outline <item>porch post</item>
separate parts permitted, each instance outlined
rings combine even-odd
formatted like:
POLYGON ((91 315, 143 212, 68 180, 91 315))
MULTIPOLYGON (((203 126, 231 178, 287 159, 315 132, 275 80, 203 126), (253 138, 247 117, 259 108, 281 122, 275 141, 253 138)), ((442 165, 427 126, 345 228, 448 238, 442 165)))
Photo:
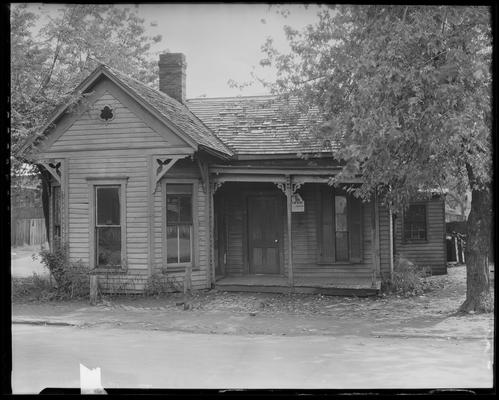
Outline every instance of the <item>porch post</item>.
POLYGON ((293 250, 292 243, 292 212, 291 208, 292 206, 292 195, 293 193, 291 181, 291 178, 288 174, 286 177, 286 187, 287 209, 287 218, 288 240, 288 258, 289 262, 288 275, 289 286, 293 287, 294 283, 293 278, 293 267, 292 248, 293 250))
POLYGON ((148 157, 148 180, 147 193, 148 197, 147 202, 148 228, 148 251, 147 258, 148 272, 150 277, 153 273, 154 269, 153 264, 153 257, 155 253, 154 248, 154 229, 153 197, 154 196, 153 189, 153 183, 154 175, 153 170, 154 160, 152 155, 148 157))
POLYGON ((393 252, 394 246, 394 242, 393 237, 394 239, 393 224, 393 216, 391 208, 389 208, 389 238, 389 257, 390 277, 390 281, 394 280, 393 279, 394 261, 394 256, 393 252))
POLYGON ((211 285, 213 288, 216 282, 215 270, 214 239, 215 235, 214 228, 214 196, 216 189, 216 183, 211 181, 211 177, 208 176, 208 183, 207 185, 209 209, 209 219, 208 217, 209 225, 209 241, 210 251, 209 249, 210 257, 210 279, 211 285))
POLYGON ((374 192, 373 199, 371 222, 372 245, 373 247, 373 270, 372 283, 374 287, 376 280, 380 278, 380 254, 379 231, 379 208, 377 194, 374 192))

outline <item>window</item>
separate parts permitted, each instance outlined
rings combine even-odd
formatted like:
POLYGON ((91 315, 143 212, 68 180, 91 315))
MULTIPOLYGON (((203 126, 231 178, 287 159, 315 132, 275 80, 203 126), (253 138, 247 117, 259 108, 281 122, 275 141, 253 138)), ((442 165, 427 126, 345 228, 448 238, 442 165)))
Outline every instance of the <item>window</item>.
POLYGON ((166 258, 167 264, 180 265, 187 265, 192 263, 193 259, 193 184, 166 184, 166 258))
POLYGON ((120 207, 120 186, 95 186, 96 205, 95 210, 95 219, 96 223, 95 227, 96 253, 96 267, 115 267, 121 265, 121 230, 120 207))
POLYGON ((91 269, 97 268, 98 269, 111 272, 115 271, 119 272, 119 268, 124 268, 124 263, 126 259, 126 187, 127 177, 102 178, 98 177, 87 177, 89 197, 89 261, 91 269))
POLYGON ((411 204, 408 209, 404 213, 403 227, 404 233, 404 241, 423 241, 427 239, 426 226, 426 204, 411 204))
POLYGON ((56 247, 60 244, 61 234, 61 190, 60 186, 53 186, 52 189, 52 236, 53 242, 56 247))
POLYGON ((362 257, 361 240, 362 228, 361 230, 362 210, 362 205, 361 201, 343 191, 329 187, 321 187, 320 192, 320 196, 318 218, 318 234, 319 262, 324 263, 347 262, 360 262, 362 257))

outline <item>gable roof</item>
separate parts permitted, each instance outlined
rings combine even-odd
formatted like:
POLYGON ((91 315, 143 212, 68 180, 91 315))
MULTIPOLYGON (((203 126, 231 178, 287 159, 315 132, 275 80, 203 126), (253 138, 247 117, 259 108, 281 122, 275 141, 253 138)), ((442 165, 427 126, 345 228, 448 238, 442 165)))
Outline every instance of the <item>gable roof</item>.
MULTIPOLYGON (((100 76, 105 76, 127 92, 147 109, 175 131, 190 143, 225 157, 244 155, 254 156, 263 155, 292 155, 308 153, 330 154, 341 146, 338 142, 330 143, 326 146, 309 131, 311 120, 316 121, 318 117, 317 111, 312 110, 307 115, 297 112, 289 114, 288 103, 283 99, 273 96, 261 96, 206 98, 188 99, 184 105, 164 93, 145 84, 105 64, 100 64, 73 92, 85 92, 100 76)), ((41 131, 45 132, 51 124, 57 120, 68 106, 63 104, 55 110, 41 131)), ((26 140, 21 147, 21 152, 28 148, 36 139, 35 135, 26 140)), ((297 106, 292 101, 291 106, 297 106)))
POLYGON ((275 96, 252 96, 250 97, 198 98, 187 100, 186 104, 213 132, 217 136, 237 154, 253 155, 264 154, 328 153, 340 146, 336 143, 331 143, 331 146, 325 147, 309 130, 310 123, 309 118, 317 121, 318 113, 312 110, 308 115, 297 113, 290 117, 285 115, 286 101, 275 96))
POLYGON ((204 123, 183 104, 160 91, 152 88, 139 81, 124 74, 104 64, 102 68, 114 76, 125 85, 163 116, 175 125, 193 140, 197 144, 217 151, 230 156, 232 153, 228 147, 216 136, 212 133, 204 123))
MULTIPOLYGON (((149 87, 143 83, 128 76, 123 73, 104 64, 100 64, 74 91, 75 93, 79 91, 84 92, 94 82, 103 75, 107 77, 120 86, 149 110, 165 122, 173 125, 179 133, 186 137, 187 141, 210 150, 210 149, 224 156, 231 156, 232 152, 224 143, 211 132, 212 131, 184 105, 162 92, 149 87)), ((62 115, 68 104, 62 104, 51 115, 41 130, 41 132, 45 132, 49 127, 53 123, 62 115)), ((36 141, 37 135, 32 135, 20 147, 19 152, 23 152, 32 144, 36 141)))

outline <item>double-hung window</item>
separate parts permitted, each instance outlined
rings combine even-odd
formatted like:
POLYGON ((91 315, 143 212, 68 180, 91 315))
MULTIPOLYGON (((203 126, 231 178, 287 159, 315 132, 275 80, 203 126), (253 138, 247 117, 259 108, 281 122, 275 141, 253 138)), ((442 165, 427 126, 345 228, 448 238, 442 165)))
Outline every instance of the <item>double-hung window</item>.
POLYGON ((323 263, 360 262, 362 257, 361 240, 362 242, 362 229, 361 225, 362 215, 362 204, 360 200, 342 190, 332 188, 328 186, 324 186, 319 189, 320 196, 318 200, 318 228, 317 233, 318 241, 319 257, 318 262, 323 263))
POLYGON ((118 268, 123 268, 126 257, 126 187, 127 177, 117 177, 115 178, 87 178, 89 185, 89 209, 90 213, 89 254, 91 268, 106 269, 116 270, 118 268))
POLYGON ((404 232, 404 241, 423 241, 427 240, 427 229, 426 216, 427 212, 425 204, 411 204, 404 212, 403 228, 404 232))
POLYGON ((96 247, 96 263, 97 267, 115 267, 121 265, 121 230, 120 195, 120 186, 95 186, 96 205, 95 209, 96 217, 95 233, 96 247))
POLYGON ((174 184, 166 183, 166 261, 168 266, 180 266, 193 265, 193 241, 194 235, 193 212, 193 184, 174 184))

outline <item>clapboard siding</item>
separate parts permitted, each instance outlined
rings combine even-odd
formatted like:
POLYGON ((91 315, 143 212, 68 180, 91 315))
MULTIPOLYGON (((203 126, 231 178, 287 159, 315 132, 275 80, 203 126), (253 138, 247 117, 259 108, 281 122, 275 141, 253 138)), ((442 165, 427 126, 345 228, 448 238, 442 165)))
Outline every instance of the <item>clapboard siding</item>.
POLYGON ((230 193, 226 199, 226 206, 228 235, 228 239, 226 260, 227 264, 226 271, 228 275, 237 275, 245 273, 245 268, 243 244, 246 237, 244 233, 246 213, 246 206, 242 194, 230 193))
POLYGON ((88 205, 89 198, 87 177, 106 179, 115 176, 128 176, 126 188, 126 202, 127 206, 126 219, 126 256, 128 268, 143 269, 148 269, 147 250, 148 227, 147 210, 147 158, 130 151, 130 155, 117 158, 83 157, 78 158, 74 157, 69 159, 69 238, 70 258, 74 260, 81 259, 84 263, 89 263, 89 235, 90 211, 88 205), (130 165, 133 169, 129 170, 130 165))
POLYGON ((444 240, 445 228, 444 199, 436 198, 426 202, 427 206, 427 241, 421 242, 403 242, 403 217, 401 216, 395 219, 395 246, 397 254, 411 261, 417 265, 424 267, 431 267, 433 274, 444 274, 447 272, 446 267, 446 248, 444 240))
POLYGON ((49 151, 68 151, 84 147, 87 150, 100 150, 107 147, 115 149, 133 149, 133 147, 167 148, 171 146, 180 146, 185 143, 172 133, 162 135, 155 131, 131 110, 120 102, 116 97, 120 97, 118 90, 113 94, 107 91, 91 105, 88 111, 81 114, 71 125, 50 147, 49 151), (99 117, 100 112, 105 105, 112 107, 115 118, 107 122, 101 121, 99 117))
POLYGON ((363 254, 361 263, 343 263, 325 264, 316 262, 318 258, 317 215, 320 207, 319 198, 317 192, 319 185, 313 184, 304 185, 298 192, 305 201, 305 213, 292 213, 293 247, 293 266, 294 274, 297 278, 304 277, 329 277, 335 279, 371 279, 372 271, 370 225, 370 207, 367 203, 362 205, 363 214, 362 219, 362 248, 363 254))
MULTIPOLYGON (((363 204, 362 226, 363 231, 362 246, 363 255, 361 263, 346 263, 324 264, 318 263, 317 244, 317 214, 319 206, 317 192, 317 184, 305 184, 298 190, 305 202, 305 213, 292 213, 293 265, 294 277, 330 277, 340 279, 370 279, 372 275, 371 225, 371 205, 363 204)), ((225 197, 225 211, 227 218, 228 240, 226 251, 226 274, 231 275, 239 275, 247 273, 247 269, 244 248, 246 237, 245 231, 247 224, 246 199, 241 191, 236 189, 227 182, 223 191, 218 194, 225 197)), ((288 276, 288 249, 286 207, 286 199, 282 192, 276 188, 275 193, 282 198, 282 228, 283 232, 281 254, 283 262, 283 276, 288 276)))
MULTIPOLYGON (((197 214, 197 241, 193 242, 198 244, 193 251, 196 258, 196 264, 191 277, 193 289, 202 289, 210 286, 209 275, 210 268, 209 255, 209 231, 208 218, 207 195, 204 191, 200 179, 200 173, 196 164, 190 160, 179 160, 165 175, 157 186, 153 199, 154 216, 153 219, 153 236, 154 244, 153 267, 153 272, 157 273, 161 273, 166 266, 164 262, 163 243, 164 205, 163 206, 164 197, 162 184, 170 179, 193 179, 197 181, 197 204, 194 204, 194 209, 197 214)), ((165 276, 169 279, 179 282, 182 286, 185 272, 169 272, 167 267, 165 276)))

